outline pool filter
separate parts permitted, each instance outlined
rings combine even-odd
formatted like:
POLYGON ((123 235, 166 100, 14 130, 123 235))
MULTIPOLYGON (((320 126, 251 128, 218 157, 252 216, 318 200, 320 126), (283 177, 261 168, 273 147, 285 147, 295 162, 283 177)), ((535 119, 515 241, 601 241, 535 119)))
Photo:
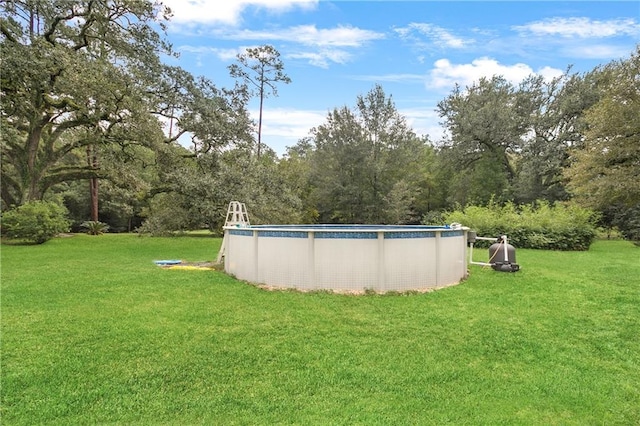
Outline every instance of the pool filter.
POLYGON ((505 272, 517 272, 520 268, 516 261, 515 247, 508 243, 506 235, 502 235, 496 239, 491 237, 478 237, 475 231, 469 231, 467 235, 467 241, 470 247, 469 256, 469 264, 473 264, 485 266, 489 266, 496 271, 505 272), (473 245, 478 240, 495 241, 489 248, 489 262, 477 262, 473 261, 473 245))

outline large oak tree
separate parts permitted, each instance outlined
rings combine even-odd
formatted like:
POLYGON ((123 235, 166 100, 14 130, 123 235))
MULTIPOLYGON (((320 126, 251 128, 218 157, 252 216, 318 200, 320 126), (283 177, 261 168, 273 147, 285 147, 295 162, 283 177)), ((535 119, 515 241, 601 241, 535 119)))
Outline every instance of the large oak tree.
POLYGON ((178 67, 162 64, 161 55, 171 55, 172 51, 157 31, 170 16, 170 11, 157 2, 149 0, 56 0, 45 2, 34 0, 3 2, 0 23, 2 38, 0 45, 3 70, 1 82, 2 106, 0 117, 2 129, 2 200, 5 206, 18 205, 30 200, 42 199, 48 189, 62 182, 112 177, 107 174, 118 166, 106 167, 101 158, 118 158, 123 161, 137 159, 135 146, 168 153, 161 145, 176 145, 191 140, 191 152, 182 155, 193 156, 237 143, 245 143, 250 137, 245 94, 241 91, 219 89, 206 79, 195 77, 178 67))
POLYGON ((4 72, 1 79, 2 100, 2 199, 7 206, 42 198, 47 189, 60 182, 101 177, 100 170, 94 162, 67 162, 72 151, 116 140, 122 143, 121 135, 127 140, 153 137, 149 132, 159 128, 146 113, 146 106, 137 80, 146 77, 152 68, 158 69, 158 52, 168 49, 151 26, 160 12, 159 6, 149 2, 124 0, 114 1, 23 1, 4 2, 0 24, 2 39, 0 46, 4 72))
POLYGON ((592 75, 602 97, 586 113, 584 119, 586 126, 583 145, 572 151, 572 164, 566 171, 566 175, 570 180, 570 187, 579 200, 594 208, 604 208, 610 205, 619 204, 630 207, 640 204, 640 45, 629 59, 612 62, 593 71, 592 75))

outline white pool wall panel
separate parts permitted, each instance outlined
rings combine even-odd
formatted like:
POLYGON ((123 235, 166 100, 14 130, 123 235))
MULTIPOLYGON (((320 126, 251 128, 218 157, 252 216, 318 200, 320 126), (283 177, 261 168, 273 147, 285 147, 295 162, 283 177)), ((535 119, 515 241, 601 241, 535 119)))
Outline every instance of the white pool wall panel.
POLYGON ((467 256, 466 230, 415 226, 411 227, 387 226, 274 225, 241 228, 233 227, 225 228, 226 251, 225 256, 225 271, 239 279, 276 288, 289 288, 303 290, 363 291, 370 290, 381 292, 420 290, 438 288, 458 283, 467 276, 466 260, 467 256))

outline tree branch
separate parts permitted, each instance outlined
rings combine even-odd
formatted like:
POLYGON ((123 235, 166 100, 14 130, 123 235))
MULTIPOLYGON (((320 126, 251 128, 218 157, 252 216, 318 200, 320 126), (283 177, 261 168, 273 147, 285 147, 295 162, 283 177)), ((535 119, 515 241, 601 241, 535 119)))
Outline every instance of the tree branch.
POLYGON ((14 43, 18 43, 18 41, 14 36, 9 30, 5 24, 3 19, 1 20, 0 21, 0 32, 10 41, 14 43))

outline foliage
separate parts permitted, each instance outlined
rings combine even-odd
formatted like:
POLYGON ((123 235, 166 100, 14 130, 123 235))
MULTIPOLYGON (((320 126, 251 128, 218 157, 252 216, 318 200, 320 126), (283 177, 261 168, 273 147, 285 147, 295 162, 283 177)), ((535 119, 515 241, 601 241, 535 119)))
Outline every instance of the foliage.
POLYGON ((245 284, 217 271, 198 272, 161 269, 151 262, 155 259, 182 259, 191 263, 214 259, 221 239, 203 238, 141 239, 128 235, 110 234, 98 239, 80 235, 37 247, 6 246, 2 248, 2 370, 2 423, 9 425, 62 424, 381 424, 584 425, 591 424, 638 425, 640 418, 640 306, 638 249, 623 241, 597 241, 587 253, 517 250, 522 269, 516 274, 504 274, 472 265, 469 279, 457 286, 424 294, 347 296, 320 292, 270 292, 245 284))
POLYGON ((609 235, 613 229, 617 229, 624 238, 628 240, 633 241, 636 245, 640 245, 640 203, 630 207, 619 203, 606 206, 602 209, 602 213, 599 224, 606 228, 609 235))
MULTIPOLYGON (((159 173, 167 147, 176 148, 190 137, 193 146, 186 154, 174 149, 170 154, 192 156, 237 144, 245 144, 250 140, 246 96, 243 90, 218 89, 206 78, 196 78, 180 68, 163 64, 159 56, 174 54, 155 29, 163 29, 169 11, 159 2, 151 0, 122 0, 117 2, 52 0, 47 2, 29 0, 20 2, 3 2, 1 53, 3 61, 1 128, 2 165, 1 192, 4 205, 18 205, 28 200, 42 199, 47 191, 60 188, 61 183, 89 180, 93 183, 92 218, 97 216, 97 179, 107 179, 121 188, 132 190, 131 185, 124 183, 120 173, 126 163, 137 162, 139 167, 148 167, 159 173)), ((130 204, 130 216, 140 198, 138 191, 121 194, 130 204)), ((152 177, 145 176, 145 184, 154 183, 152 177)))
POLYGON ((174 166, 164 176, 164 190, 153 197, 145 213, 147 217, 139 232, 158 235, 189 230, 206 228, 214 232, 220 232, 224 222, 228 205, 231 200, 240 200, 247 205, 251 223, 299 223, 301 219, 299 199, 289 187, 277 164, 275 154, 268 147, 259 159, 248 149, 235 149, 220 153, 213 152, 199 155, 194 161, 173 162, 174 166))
POLYGON ((640 44, 633 55, 628 59, 611 63, 593 72, 596 83, 602 94, 601 99, 588 110, 584 118, 588 128, 585 133, 584 145, 572 152, 572 162, 565 175, 570 179, 570 188, 581 203, 593 208, 604 208, 609 205, 622 204, 631 207, 640 202, 640 128, 640 81, 640 44))
POLYGON ((32 201, 2 213, 2 235, 10 239, 23 240, 41 244, 49 240, 58 234, 69 231, 69 223, 65 216, 67 212, 65 208, 54 202, 37 201, 32 201))
POLYGON ((451 136, 440 147, 442 159, 448 167, 447 179, 454 198, 449 201, 464 204, 485 204, 492 198, 502 201, 529 202, 542 198, 551 202, 568 199, 562 174, 562 169, 568 165, 568 148, 577 146, 581 140, 584 126, 580 121, 583 113, 598 98, 591 79, 566 73, 547 82, 542 76, 531 75, 517 87, 499 75, 489 79, 483 78, 464 90, 456 86, 451 94, 438 104, 438 112, 451 136))
MULTIPOLYGON (((157 181, 158 168, 156 164, 158 157, 152 150, 140 146, 130 145, 126 147, 99 146, 100 168, 110 177, 100 180, 100 201, 98 210, 100 221, 109 225, 110 232, 129 232, 140 225, 142 209, 147 206, 147 195, 157 181)), ((83 180, 62 183, 51 190, 57 194, 63 199, 72 221, 72 230, 82 232, 81 224, 91 217, 89 207, 91 203, 87 181, 83 180)))
POLYGON ((313 154, 313 147, 310 138, 303 138, 294 147, 288 147, 287 153, 278 163, 278 172, 284 181, 286 186, 299 201, 300 205, 300 223, 317 223, 319 218, 319 212, 312 198, 313 188, 310 181, 312 168, 310 159, 313 154))
POLYGON ((109 230, 109 226, 103 222, 97 221, 84 221, 81 226, 86 229, 87 234, 92 235, 101 235, 109 230))
POLYGON ((552 206, 548 202, 542 201, 534 204, 517 207, 512 203, 501 205, 491 202, 486 207, 474 206, 469 206, 447 213, 445 217, 447 223, 460 223, 476 231, 479 236, 496 237, 503 235, 507 235, 510 242, 518 248, 526 248, 556 250, 588 250, 596 235, 595 224, 597 217, 593 211, 581 207, 573 203, 558 203, 552 206))
POLYGON ((419 183, 422 178, 420 161, 426 148, 425 141, 417 137, 397 110, 391 98, 386 96, 381 86, 377 85, 365 95, 358 96, 355 110, 344 107, 330 112, 325 123, 312 130, 313 151, 309 157, 311 164, 308 181, 313 190, 310 196, 314 201, 321 222, 352 223, 381 223, 408 220, 413 213, 413 198, 410 193, 420 193, 419 183), (402 209, 402 215, 397 215, 397 208, 402 209), (394 212, 389 208, 393 205, 394 212))
POLYGON ((640 245, 640 203, 628 208, 624 209, 619 217, 613 223, 620 231, 625 238, 632 241, 637 245, 640 245))
POLYGON ((445 217, 449 212, 445 212, 438 210, 432 210, 425 213, 422 217, 421 223, 426 225, 437 226, 441 226, 447 224, 447 221, 445 217))
POLYGON ((485 165, 492 165, 490 172, 485 174, 487 178, 479 180, 484 186, 494 178, 500 181, 505 180, 509 185, 514 181, 516 172, 511 155, 521 148, 521 136, 526 132, 527 124, 526 118, 531 114, 531 105, 522 101, 522 98, 514 87, 501 76, 495 76, 490 79, 482 78, 476 83, 464 90, 456 86, 450 95, 438 104, 438 111, 451 135, 451 140, 447 143, 452 161, 456 162, 458 170, 467 171, 483 159, 485 165))
POLYGON ((188 211, 180 205, 182 198, 178 193, 162 193, 155 196, 151 202, 146 218, 140 227, 136 230, 140 235, 147 234, 153 236, 169 236, 189 230, 198 228, 193 223, 188 211))
POLYGON ((159 130, 158 123, 150 118, 144 96, 139 90, 143 71, 160 67, 157 52, 165 50, 165 46, 151 27, 152 23, 163 16, 159 6, 149 1, 124 1, 119 4, 89 1, 73 2, 57 0, 49 1, 3 2, 1 55, 3 62, 1 126, 8 130, 2 138, 2 199, 8 205, 41 199, 50 187, 65 181, 104 177, 97 164, 74 160, 74 153, 84 154, 83 149, 105 143, 123 143, 132 139, 152 139, 152 133, 159 130), (121 25, 126 20, 130 25, 121 25))
POLYGON ((533 202, 538 199, 544 199, 551 202, 566 200, 570 197, 567 191, 563 171, 569 165, 569 150, 581 145, 585 124, 582 120, 584 113, 599 97, 591 77, 572 74, 568 72, 549 81, 540 75, 533 75, 523 81, 518 89, 520 98, 530 106, 531 115, 527 120, 528 132, 521 137, 523 142, 522 150, 516 163, 517 175, 514 182, 513 199, 520 204, 533 202))
POLYGON ((412 209, 415 199, 407 182, 403 180, 399 180, 394 185, 387 195, 383 199, 383 203, 384 207, 383 212, 384 222, 391 224, 406 224, 414 222, 416 218, 414 216, 412 209))
POLYGON ((638 77, 640 72, 640 44, 629 59, 613 62, 593 71, 591 75, 602 96, 585 114, 584 121, 588 127, 584 134, 585 141, 582 146, 572 151, 572 163, 565 171, 565 175, 569 180, 569 185, 577 201, 586 206, 603 212, 605 225, 617 227, 627 239, 640 241, 640 223, 638 223, 638 206, 640 202, 640 127, 640 83, 638 77))
POLYGON ((444 192, 444 205, 451 205, 459 204, 463 205, 486 204, 489 200, 494 199, 504 202, 512 200, 511 186, 505 174, 500 171, 500 163, 493 158, 493 154, 489 153, 481 157, 468 166, 462 173, 458 165, 457 155, 451 147, 440 147, 440 176, 442 187, 440 191, 444 192))

